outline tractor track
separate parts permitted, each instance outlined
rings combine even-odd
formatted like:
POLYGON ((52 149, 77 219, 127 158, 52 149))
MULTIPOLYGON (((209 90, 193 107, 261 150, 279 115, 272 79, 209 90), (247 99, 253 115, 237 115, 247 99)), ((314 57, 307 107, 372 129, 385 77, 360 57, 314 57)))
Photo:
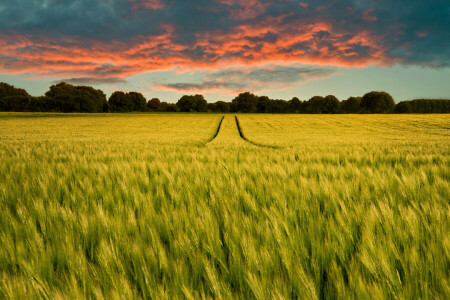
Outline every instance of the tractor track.
POLYGON ((213 137, 206 142, 205 145, 206 145, 212 142, 218 135, 220 131, 223 121, 225 117, 226 116, 222 116, 221 120, 220 121, 216 131, 213 137))
POLYGON ((239 120, 237 116, 235 116, 236 123, 239 134, 242 139, 247 142, 253 145, 258 147, 275 149, 279 149, 282 147, 271 145, 269 145, 257 143, 248 139, 244 134, 240 125, 239 120))

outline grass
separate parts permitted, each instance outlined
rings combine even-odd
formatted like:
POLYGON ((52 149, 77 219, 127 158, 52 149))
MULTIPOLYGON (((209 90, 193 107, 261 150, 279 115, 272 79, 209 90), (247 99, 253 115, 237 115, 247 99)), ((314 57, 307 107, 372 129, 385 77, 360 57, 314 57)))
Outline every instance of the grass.
POLYGON ((252 298, 256 299, 287 298, 316 299, 353 298, 448 299, 450 295, 450 192, 450 121, 446 115, 370 115, 366 116, 254 115, 238 115, 240 130, 250 143, 241 138, 234 115, 173 115, 158 114, 140 115, 102 115, 0 114, 0 285, 0 298, 168 298, 252 298))

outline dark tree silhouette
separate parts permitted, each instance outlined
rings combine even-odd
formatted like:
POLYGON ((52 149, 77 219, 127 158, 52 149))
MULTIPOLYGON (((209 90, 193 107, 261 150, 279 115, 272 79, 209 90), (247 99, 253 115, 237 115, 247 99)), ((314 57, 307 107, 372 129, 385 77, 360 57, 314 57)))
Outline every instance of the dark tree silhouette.
POLYGON ((86 86, 75 86, 62 82, 56 85, 52 85, 45 95, 46 97, 51 98, 51 102, 55 111, 66 112, 104 112, 106 105, 106 97, 103 91, 94 89, 94 88, 86 86))
POLYGON ((160 109, 161 111, 166 112, 175 112, 179 111, 178 106, 176 104, 164 102, 161 102, 160 109))
POLYGON ((333 95, 327 95, 323 100, 323 107, 321 110, 322 113, 335 114, 339 112, 340 106, 340 101, 333 95))
POLYGON ((145 97, 140 93, 135 92, 131 92, 126 95, 131 99, 132 104, 133 102, 133 106, 132 110, 135 111, 142 111, 140 112, 146 111, 148 110, 147 105, 147 101, 145 97))
POLYGON ((346 100, 342 101, 341 107, 341 111, 344 113, 358 113, 361 109, 360 105, 361 103, 361 97, 350 97, 346 100))
POLYGON ((259 96, 257 100, 257 113, 268 113, 270 109, 270 102, 272 101, 269 97, 265 96, 259 96))
POLYGON ((406 101, 398 103, 395 107, 395 113, 411 113, 413 112, 412 107, 410 103, 406 101))
POLYGON ((207 103, 203 96, 198 94, 196 95, 185 95, 180 98, 176 104, 181 112, 205 112, 207 109, 207 103))
POLYGON ((278 113, 386 113, 394 112, 399 113, 450 113, 450 100, 438 99, 420 99, 399 102, 396 106, 390 94, 383 92, 370 92, 362 97, 351 97, 341 102, 333 95, 329 95, 324 98, 320 96, 315 96, 304 102, 295 97, 288 101, 277 99, 271 99, 266 96, 257 96, 249 92, 239 94, 230 102, 220 101, 208 104, 202 95, 185 95, 175 104, 160 101, 157 97, 147 102, 144 96, 140 93, 134 92, 126 93, 118 91, 113 93, 107 103, 105 94, 101 91, 87 86, 76 86, 63 82, 51 86, 43 97, 32 97, 24 90, 5 83, 0 82, 0 111, 41 112, 108 112, 155 111, 174 112, 178 111, 191 112, 211 112, 278 113))
POLYGON ((17 88, 12 85, 10 85, 6 83, 0 82, 0 98, 11 97, 20 96, 25 97, 29 97, 30 95, 23 89, 17 88))
POLYGON ((152 111, 156 111, 160 110, 161 106, 161 103, 159 99, 157 98, 151 98, 153 99, 149 100, 147 104, 148 110, 152 111))
POLYGON ((230 112, 230 104, 226 102, 222 101, 219 101, 215 103, 216 112, 221 112, 225 113, 230 112))
POLYGON ((414 100, 408 101, 403 101, 397 104, 394 110, 399 113, 450 113, 450 100, 436 99, 418 99, 414 100))
POLYGON ((131 112, 133 109, 133 102, 131 98, 125 93, 120 91, 115 91, 110 97, 108 102, 109 104, 109 110, 112 112, 131 112))
POLYGON ((303 102, 303 110, 305 113, 316 114, 322 113, 323 108, 324 104, 324 98, 320 96, 314 96, 307 101, 303 102))
POLYGON ((373 91, 366 94, 362 97, 361 102, 361 106, 362 112, 367 113, 387 113, 393 111, 394 107, 395 107, 395 103, 391 95, 385 92, 379 92, 373 91))
POLYGON ((289 102, 289 112, 294 113, 301 113, 302 111, 302 101, 298 99, 300 98, 294 97, 289 102))
POLYGON ((257 112, 257 108, 258 102, 259 97, 249 92, 245 92, 240 94, 232 100, 233 107, 236 112, 249 113, 255 113, 257 112))

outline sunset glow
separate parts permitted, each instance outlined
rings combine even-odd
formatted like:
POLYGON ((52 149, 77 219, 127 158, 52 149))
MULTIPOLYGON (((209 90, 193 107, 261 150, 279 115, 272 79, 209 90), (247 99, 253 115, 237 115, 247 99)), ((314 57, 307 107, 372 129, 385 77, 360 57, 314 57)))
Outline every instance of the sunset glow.
MULTIPOLYGON (((401 4, 394 4, 390 1, 303 1, 225 0, 205 1, 145 0, 61 1, 43 0, 31 2, 20 0, 0 5, 0 78, 26 88, 28 83, 38 90, 49 84, 63 80, 79 84, 100 85, 108 91, 137 89, 148 95, 164 91, 172 93, 172 98, 180 93, 211 92, 215 99, 236 91, 249 90, 256 92, 283 91, 282 95, 291 95, 307 81, 326 80, 338 74, 348 74, 349 70, 403 68, 418 66, 434 72, 435 76, 448 76, 449 56, 449 7, 447 1, 414 1, 407 10, 400 9, 401 4), (154 78, 157 72, 170 72, 170 78, 154 78), (260 75, 248 78, 244 83, 242 78, 253 72, 260 75), (136 80, 140 76, 146 76, 149 80, 136 80), (273 70, 265 75, 264 70, 273 70)), ((333 86, 318 92, 333 92, 333 86)), ((357 91, 348 90, 347 95, 357 91)))

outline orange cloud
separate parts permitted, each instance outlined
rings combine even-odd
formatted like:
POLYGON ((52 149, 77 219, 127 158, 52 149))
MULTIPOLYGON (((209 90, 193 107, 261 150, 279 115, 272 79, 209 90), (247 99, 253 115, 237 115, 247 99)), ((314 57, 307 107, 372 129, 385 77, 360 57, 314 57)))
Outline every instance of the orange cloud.
MULTIPOLYGON (((181 42, 173 25, 164 25, 162 34, 149 36, 139 36, 127 42, 121 41, 99 41, 66 37, 58 39, 40 38, 24 35, 0 33, 0 70, 4 73, 31 73, 52 76, 58 75, 88 77, 126 77, 141 73, 178 68, 185 70, 202 68, 211 69, 262 63, 281 62, 345 66, 366 66, 370 64, 385 64, 391 62, 379 37, 366 31, 350 32, 335 29, 332 23, 319 20, 315 22, 298 20, 285 21, 291 14, 267 18, 254 24, 239 25, 225 32, 219 30, 197 33, 191 43, 181 42)), ((226 0, 216 0, 225 3, 236 1, 226 0)))
POLYGON ((127 1, 133 4, 131 8, 132 10, 147 9, 156 10, 160 10, 164 8, 164 4, 163 4, 162 0, 129 0, 127 1))

